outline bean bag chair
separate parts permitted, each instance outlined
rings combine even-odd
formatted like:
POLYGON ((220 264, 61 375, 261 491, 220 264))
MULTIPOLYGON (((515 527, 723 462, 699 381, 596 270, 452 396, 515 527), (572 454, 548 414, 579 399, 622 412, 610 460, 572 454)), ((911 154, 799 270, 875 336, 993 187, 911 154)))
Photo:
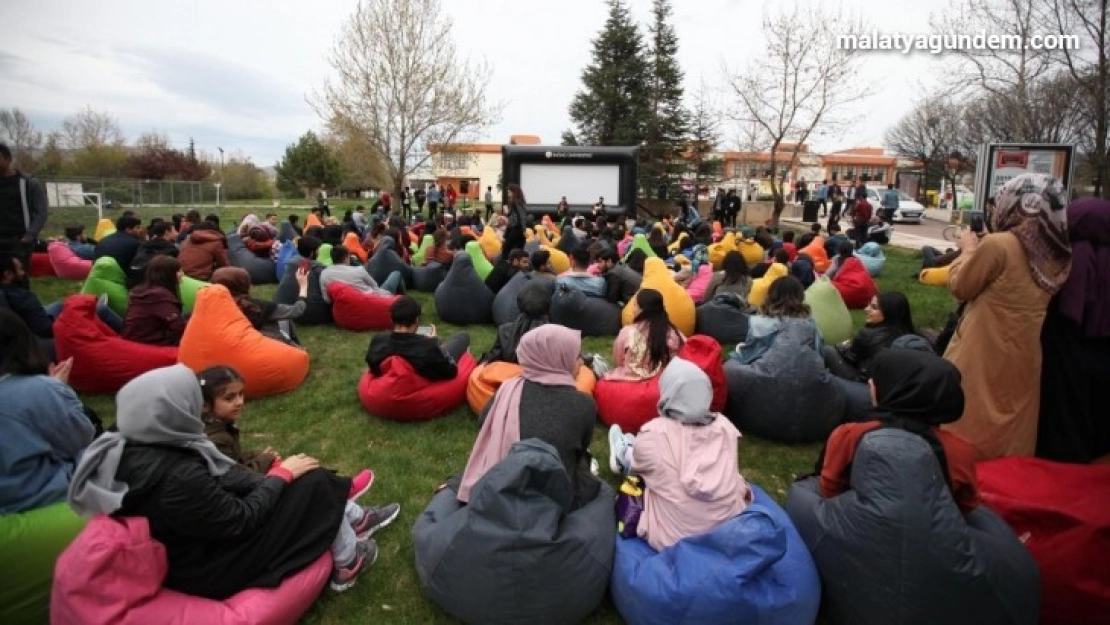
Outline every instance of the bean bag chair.
POLYGON ((584 336, 617 336, 621 327, 621 309, 617 305, 600 298, 588 296, 581 290, 571 288, 565 285, 555 286, 551 301, 550 316, 551 322, 581 331, 584 336))
POLYGON ((807 254, 812 260, 817 272, 822 274, 829 270, 831 263, 829 256, 824 247, 824 238, 820 236, 816 236, 806 247, 798 250, 798 254, 807 254))
POLYGON ((422 239, 418 248, 410 258, 415 269, 423 264, 427 251, 433 247, 434 242, 431 234, 425 234, 422 239))
POLYGON ((113 257, 104 256, 93 262, 92 267, 81 289, 81 293, 97 296, 108 295, 108 306, 121 316, 126 316, 129 298, 125 274, 113 257))
POLYGON ((102 240, 105 237, 116 232, 116 228, 113 221, 105 218, 99 220, 94 232, 93 240, 98 241, 102 240))
POLYGON ((531 272, 517 272, 495 296, 492 304, 491 311, 493 322, 496 326, 516 320, 520 313, 517 301, 517 297, 524 287, 534 281, 541 280, 551 288, 554 289, 554 281, 541 278, 531 272))
POLYGON ((742 432, 782 443, 808 443, 824 441, 841 420, 845 407, 843 392, 825 366, 816 324, 812 320, 780 319, 754 316, 749 320, 750 326, 746 346, 766 345, 765 350, 747 365, 735 357, 723 365, 728 386, 728 403, 724 412, 742 432))
POLYGON ((1038 565, 1041 581, 1041 625, 1093 625, 1104 622, 1110 611, 1110 578, 1107 574, 1110 557, 1110 505, 1106 500, 1105 486, 1110 483, 1110 464, 1071 464, 1026 457, 1009 457, 978 463, 977 470, 980 491, 984 505, 1001 517, 1021 540, 1038 565))
POLYGON ((638 249, 644 252, 648 258, 653 258, 657 256, 654 251, 648 243, 646 235, 639 233, 634 235, 631 243, 627 248, 622 255, 622 260, 627 261, 628 256, 633 250, 638 249))
POLYGON ((358 393, 362 405, 370 414, 382 418, 399 421, 416 421, 429 420, 451 411, 464 402, 468 380, 477 364, 468 351, 457 362, 458 373, 454 379, 432 382, 418 375, 406 359, 396 356, 388 357, 381 365, 382 376, 375 377, 369 370, 365 371, 359 382, 358 393))
POLYGON ((524 623, 567 624, 580 622, 600 605, 606 594, 613 562, 615 519, 613 501, 616 494, 602 481, 598 496, 578 509, 572 509, 572 485, 555 449, 536 438, 514 444, 508 456, 488 471, 471 491, 469 505, 461 505, 453 488, 446 488, 437 493, 412 527, 416 569, 425 594, 448 613, 466 623, 524 623))
POLYGON ((348 232, 344 238, 343 244, 353 256, 357 258, 361 264, 365 264, 368 260, 368 255, 365 249, 362 245, 358 235, 353 232, 348 232))
POLYGON ((78 257, 65 242, 56 241, 48 244, 47 253, 55 275, 60 278, 70 280, 86 280, 92 268, 92 261, 78 257))
POLYGON ((282 280, 286 269, 289 265, 289 261, 300 258, 295 245, 292 241, 287 241, 282 244, 275 261, 275 276, 279 284, 282 280))
POLYGON ((879 276, 886 260, 881 246, 875 242, 867 242, 860 249, 853 254, 864 266, 868 274, 873 278, 879 276))
POLYGON ((704 299, 705 293, 713 275, 712 266, 708 263, 703 263, 698 269, 697 273, 686 287, 687 292, 689 293, 692 299, 696 304, 701 303, 704 299))
POLYGON ((928 286, 935 286, 946 287, 947 285, 950 267, 946 266, 943 267, 936 267, 924 269, 919 273, 919 282, 928 286))
POLYGON ((332 265, 331 252, 333 248, 332 244, 328 243, 323 243, 318 250, 316 261, 320 264, 326 267, 332 265))
POLYGON ((383 236, 373 255, 367 263, 366 268, 370 275, 379 285, 385 282, 393 271, 400 271, 405 285, 411 287, 413 283, 412 267, 404 262, 396 250, 396 243, 392 237, 383 236))
POLYGON ((747 336, 749 321, 740 298, 736 293, 725 292, 718 294, 711 300, 697 307, 696 312, 696 334, 709 336, 723 345, 734 345, 743 341, 747 336))
POLYGON ((688 232, 682 232, 676 240, 667 245, 667 249, 672 256, 688 247, 687 242, 690 240, 688 232))
POLYGON ((832 284, 840 293, 845 304, 849 309, 862 310, 868 305, 877 292, 877 287, 864 266, 857 258, 852 257, 845 260, 833 279, 832 284))
POLYGON ((73 512, 65 501, 20 513, 0 515, 0 569, 5 570, 5 582, 0 585, 0 622, 16 624, 23 623, 45 623, 49 621, 48 615, 52 582, 56 559, 85 526, 85 520, 73 512))
POLYGON ((785 508, 812 554, 823 584, 826 617, 831 625, 902 625, 934 623, 956 625, 1035 625, 1040 611, 1040 594, 1036 563, 1012 531, 984 505, 964 516, 953 500, 934 452, 920 435, 890 427, 866 433, 860 441, 851 466, 851 490, 828 499, 822 497, 817 477, 793 483, 785 508))
POLYGON ((470 256, 477 274, 484 281, 493 269, 493 265, 485 255, 482 246, 476 241, 469 241, 465 247, 466 253, 470 256))
POLYGON ((486 259, 492 262, 500 255, 502 247, 502 242, 492 227, 487 226, 483 230, 481 235, 477 241, 481 248, 486 259))
POLYGON ((324 225, 319 218, 315 214, 310 212, 306 218, 304 224, 303 229, 307 232, 310 228, 317 227, 323 228, 324 225))
MULTIPOLYGON (((603 378, 595 384, 593 396, 598 407, 598 415, 601 421, 610 426, 616 424, 626 433, 637 433, 643 425, 658 415, 659 387, 659 374, 647 380, 637 381, 614 380, 603 378)), ((695 335, 687 338, 677 356, 695 364, 707 374, 710 379, 714 395, 709 408, 716 412, 722 411, 727 405, 729 391, 724 368, 721 362, 721 349, 719 344, 709 337, 695 335)))
POLYGON ((851 339, 853 335, 853 323, 851 315, 838 290, 833 286, 828 278, 821 277, 817 279, 811 286, 806 289, 805 301, 810 307, 814 318, 825 342, 831 344, 838 344, 851 339))
POLYGON ((807 547, 783 509, 758 486, 752 485, 753 501, 742 513, 723 523, 709 533, 686 538, 658 553, 640 538, 617 539, 611 587, 614 603, 626 622, 633 625, 692 623, 757 623, 761 625, 793 625, 814 623, 820 605, 821 589, 817 571, 807 547))
POLYGON ((199 290, 209 285, 210 283, 192 278, 187 276, 183 276, 179 285, 179 293, 182 303, 184 312, 191 313, 195 307, 196 297, 199 290))
POLYGON ((736 245, 736 249, 740 252, 748 266, 753 266, 765 260, 766 252, 762 246, 753 239, 748 238, 741 241, 736 245))
POLYGON ((232 367, 243 376, 246 398, 254 398, 287 392, 300 386, 307 376, 310 364, 308 352, 268 337, 253 327, 240 310, 226 288, 221 285, 212 285, 198 292, 196 307, 180 343, 179 361, 197 373, 211 366, 222 365, 232 367))
MULTIPOLYGON (((471 374, 467 384, 466 395, 468 405, 475 414, 479 415, 500 386, 508 379, 522 374, 522 367, 517 364, 500 361, 493 361, 476 367, 471 374)), ((597 379, 590 367, 583 366, 579 368, 576 380, 576 389, 586 394, 592 395, 597 379)))
POLYGON ((33 278, 44 277, 52 277, 57 275, 51 262, 50 255, 45 252, 32 252, 30 260, 30 267, 26 268, 29 276, 33 278))
POLYGON ((816 271, 810 258, 805 255, 800 255, 790 264, 790 274, 798 279, 802 284, 805 289, 811 286, 817 279, 816 271))
POLYGON ((549 215, 544 215, 541 220, 542 229, 538 228, 535 230, 538 236, 541 232, 545 233, 556 234, 560 231, 549 215))
POLYGON ((556 274, 560 274, 570 270, 571 266, 570 258, 566 253, 554 246, 541 246, 550 253, 549 263, 556 274))
POLYGON ((400 296, 386 296, 363 292, 348 284, 333 282, 328 285, 328 295, 332 302, 332 313, 335 324, 341 328, 352 331, 390 330, 393 326, 390 311, 390 307, 400 296))
POLYGON ((437 262, 432 262, 427 265, 414 267, 412 268, 413 281, 413 288, 418 291, 423 292, 434 293, 436 289, 446 276, 449 270, 443 265, 437 262))
MULTIPOLYGON (((333 323, 332 305, 324 297, 320 284, 320 277, 326 267, 316 262, 310 262, 308 274, 308 289, 305 312, 295 321, 300 325, 324 325, 333 323)), ((274 296, 273 301, 278 304, 291 305, 295 304, 299 295, 299 286, 296 280, 296 272, 303 259, 299 256, 294 256, 288 261, 281 281, 274 296)))
POLYGON ((148 345, 123 339, 96 316, 97 297, 89 295, 73 295, 65 300, 62 311, 54 325, 56 354, 59 361, 72 357, 73 363, 68 383, 76 390, 86 394, 114 394, 128 382, 146 372, 175 364, 178 358, 178 348, 174 347, 148 345))
POLYGON ((435 291, 434 298, 437 315, 442 321, 457 325, 474 325, 487 324, 492 321, 491 309, 494 299, 494 295, 474 270, 471 257, 464 252, 458 252, 447 275, 435 291))
POLYGON ((736 250, 736 235, 732 232, 727 232, 721 240, 708 246, 709 261, 712 265, 714 270, 720 270, 725 256, 728 252, 736 250))
POLYGON ((57 625, 73 623, 110 623, 122 625, 190 625, 196 623, 219 625, 294 625, 316 600, 329 578, 332 564, 330 554, 326 553, 303 570, 285 579, 278 587, 248 589, 222 601, 188 595, 161 587, 169 568, 165 547, 151 537, 147 520, 140 517, 113 518, 102 514, 94 518, 58 560, 50 603, 51 622, 57 625))
POLYGON ((246 270, 251 279, 251 283, 255 285, 277 283, 278 279, 274 261, 269 258, 263 258, 256 255, 245 246, 240 236, 233 234, 227 236, 229 261, 231 265, 246 270))
MULTIPOLYGON (((694 333, 696 322, 695 305, 689 293, 682 287, 676 283, 663 260, 655 257, 649 257, 645 263, 644 275, 641 285, 641 289, 647 288, 659 291, 663 298, 668 317, 673 325, 681 332, 688 336, 694 333)), ((632 300, 624 306, 621 319, 623 326, 633 323, 632 300)))
POLYGON ((629 251, 629 249, 633 241, 633 236, 627 232, 625 236, 617 245, 618 251, 618 255, 623 259, 625 259, 629 251))
POLYGON ((760 307, 765 301, 771 285, 775 281, 789 274, 789 269, 786 265, 779 263, 771 263, 766 272, 762 277, 753 280, 751 289, 748 298, 749 305, 756 308, 760 307))

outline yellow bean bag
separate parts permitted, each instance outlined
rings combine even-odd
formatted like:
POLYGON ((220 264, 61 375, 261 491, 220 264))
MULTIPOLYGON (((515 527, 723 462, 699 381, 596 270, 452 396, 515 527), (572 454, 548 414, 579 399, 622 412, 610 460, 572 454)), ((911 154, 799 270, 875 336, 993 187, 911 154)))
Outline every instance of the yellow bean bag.
POLYGON ((558 241, 559 237, 552 237, 546 229, 540 228, 536 230, 536 234, 541 246, 550 247, 555 247, 558 241))
POLYGON ((492 261, 501 254, 502 242, 495 232, 493 226, 486 226, 477 241, 487 259, 492 261))
POLYGON ((545 245, 542 247, 550 253, 550 263, 553 270, 558 274, 568 271, 571 267, 571 263, 567 254, 553 245, 545 245))
MULTIPOLYGON (((495 361, 476 367, 469 377, 466 394, 468 403, 473 412, 478 416, 497 390, 505 381, 522 373, 521 365, 500 361, 495 361)), ((592 397, 597 380, 592 370, 588 367, 582 365, 579 369, 576 379, 576 389, 592 397)))
POLYGON ((765 257, 765 251, 763 247, 753 239, 749 238, 742 241, 736 246, 737 250, 741 253, 749 267, 753 266, 763 261, 765 257))
POLYGON ((950 267, 945 265, 944 267, 935 267, 922 270, 919 275, 919 280, 922 284, 930 286, 947 286, 950 267))
POLYGON ((720 269, 726 254, 730 251, 736 250, 736 237, 735 233, 730 231, 725 234, 719 242, 709 245, 707 249, 710 261, 715 271, 720 269))
POLYGON ((778 279, 788 275, 789 271, 786 265, 778 263, 772 263, 764 276, 753 281, 751 290, 748 299, 749 304, 754 307, 759 307, 764 303, 771 284, 778 279))
MULTIPOLYGON (((663 298, 668 317, 673 325, 686 336, 690 336, 694 334, 696 322, 696 311, 694 301, 686 290, 675 282, 664 261, 656 257, 646 259, 641 289, 653 289, 659 291, 663 298)), ((622 311, 622 325, 630 325, 633 321, 633 306, 635 297, 632 301, 628 302, 622 311)))
POLYGON ((684 232, 679 235, 678 239, 668 245, 667 248, 672 256, 676 253, 684 249, 687 247, 686 243, 689 239, 688 233, 684 232))
POLYGON ((246 397, 252 398, 281 393, 295 389, 303 383, 309 371, 310 359, 306 351, 266 336, 254 328, 240 310, 226 288, 221 285, 211 285, 197 292, 195 309, 180 343, 178 361, 197 372, 212 366, 222 365, 232 367, 243 377, 246 397))
POLYGON ((691 263, 690 259, 689 259, 682 254, 676 254, 673 258, 674 263, 681 266, 685 267, 690 265, 691 263))
POLYGON ((116 228, 112 220, 104 218, 106 219, 100 219, 95 229, 94 236, 94 241, 100 241, 105 237, 115 232, 116 228))

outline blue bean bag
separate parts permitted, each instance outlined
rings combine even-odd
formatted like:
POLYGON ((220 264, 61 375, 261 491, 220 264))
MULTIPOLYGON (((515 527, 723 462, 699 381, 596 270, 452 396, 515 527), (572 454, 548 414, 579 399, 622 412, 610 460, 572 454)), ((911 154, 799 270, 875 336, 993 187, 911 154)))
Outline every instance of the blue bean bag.
POLYGON ((868 242, 852 255, 861 261, 869 275, 874 278, 879 276, 886 260, 881 246, 875 242, 868 242))
POLYGON ((276 281, 280 283, 284 275, 286 267, 289 261, 295 258, 299 258, 295 244, 291 241, 285 241, 281 246, 276 260, 274 265, 276 281))
POLYGON ((818 611, 821 593, 820 579, 808 549, 787 515, 762 489, 752 485, 754 500, 745 511, 706 534, 687 538, 660 552, 656 552, 641 538, 623 539, 618 536, 611 587, 613 600, 624 619, 632 625, 691 623, 749 623, 763 625, 786 625, 813 624, 818 611))

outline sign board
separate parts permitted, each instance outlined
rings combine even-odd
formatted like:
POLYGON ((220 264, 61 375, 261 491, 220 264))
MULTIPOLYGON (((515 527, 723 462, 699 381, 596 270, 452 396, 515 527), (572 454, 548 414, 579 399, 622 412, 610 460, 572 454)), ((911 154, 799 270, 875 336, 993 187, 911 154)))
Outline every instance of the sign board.
POLYGON ((984 144, 980 150, 975 182, 975 210, 984 210, 989 198, 993 198, 1004 184, 1018 175, 1030 173, 1038 173, 1051 176, 1060 180, 1065 190, 1070 192, 1073 171, 1075 146, 1066 144, 984 144))

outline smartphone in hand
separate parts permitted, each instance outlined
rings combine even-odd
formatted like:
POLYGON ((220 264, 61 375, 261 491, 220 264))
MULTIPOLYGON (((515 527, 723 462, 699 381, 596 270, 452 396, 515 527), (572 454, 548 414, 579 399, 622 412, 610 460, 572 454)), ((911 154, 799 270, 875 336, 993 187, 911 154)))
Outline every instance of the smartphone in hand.
POLYGON ((433 336, 433 328, 429 325, 424 326, 419 326, 417 329, 416 334, 423 336, 433 336))

